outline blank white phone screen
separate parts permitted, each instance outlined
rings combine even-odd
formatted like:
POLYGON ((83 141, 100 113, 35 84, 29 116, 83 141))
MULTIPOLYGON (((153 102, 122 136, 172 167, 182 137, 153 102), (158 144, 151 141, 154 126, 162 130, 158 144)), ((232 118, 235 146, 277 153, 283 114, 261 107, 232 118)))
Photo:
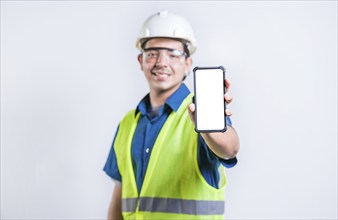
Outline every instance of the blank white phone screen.
POLYGON ((221 130, 225 128, 225 119, 224 88, 224 74, 222 69, 197 69, 195 72, 195 90, 196 118, 197 122, 196 125, 196 129, 200 131, 203 130, 221 130))

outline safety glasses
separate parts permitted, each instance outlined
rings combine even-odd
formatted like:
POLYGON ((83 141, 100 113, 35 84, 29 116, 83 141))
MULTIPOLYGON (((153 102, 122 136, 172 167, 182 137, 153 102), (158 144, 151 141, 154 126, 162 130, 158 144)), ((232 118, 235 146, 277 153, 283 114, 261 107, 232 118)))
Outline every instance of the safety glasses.
POLYGON ((146 62, 156 62, 160 56, 165 57, 172 63, 179 63, 183 61, 187 56, 187 54, 186 53, 176 49, 167 48, 163 47, 153 47, 149 48, 143 48, 141 52, 146 62))

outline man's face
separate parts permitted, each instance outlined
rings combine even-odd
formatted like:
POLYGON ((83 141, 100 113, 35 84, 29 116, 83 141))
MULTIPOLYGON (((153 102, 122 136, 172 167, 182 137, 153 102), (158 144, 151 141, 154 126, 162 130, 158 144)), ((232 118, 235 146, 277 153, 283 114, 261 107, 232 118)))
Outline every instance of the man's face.
POLYGON ((176 40, 165 38, 155 38, 148 41, 144 47, 145 51, 140 55, 139 54, 138 60, 148 82, 150 88, 150 92, 154 92, 158 94, 169 92, 173 92, 180 86, 185 75, 189 72, 192 62, 191 58, 187 58, 180 52, 184 52, 183 44, 176 40))

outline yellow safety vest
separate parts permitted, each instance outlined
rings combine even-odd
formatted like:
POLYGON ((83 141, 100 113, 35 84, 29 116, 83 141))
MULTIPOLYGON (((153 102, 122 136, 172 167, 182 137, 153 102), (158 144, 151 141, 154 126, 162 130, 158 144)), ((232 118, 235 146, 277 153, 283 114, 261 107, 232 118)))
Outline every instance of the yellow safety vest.
POLYGON ((199 169, 197 158, 197 146, 198 134, 194 131, 194 126, 190 119, 187 111, 187 107, 191 101, 192 93, 183 102, 177 112, 172 111, 162 128, 153 147, 149 162, 140 194, 138 192, 132 164, 131 151, 131 144, 140 114, 139 112, 135 117, 135 110, 128 112, 121 122, 119 129, 114 145, 114 149, 116 153, 118 166, 122 179, 122 212, 124 219, 224 219, 225 194, 224 190, 226 182, 224 171, 222 165, 220 168, 220 187, 217 189, 211 186, 206 182, 199 169))

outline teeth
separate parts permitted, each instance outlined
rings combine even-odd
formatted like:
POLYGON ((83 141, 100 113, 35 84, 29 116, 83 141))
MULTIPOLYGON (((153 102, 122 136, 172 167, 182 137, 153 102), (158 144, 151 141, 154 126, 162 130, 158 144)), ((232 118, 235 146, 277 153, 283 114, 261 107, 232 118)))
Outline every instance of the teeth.
POLYGON ((164 79, 169 77, 169 74, 164 73, 154 72, 153 74, 160 78, 164 79))
POLYGON ((168 75, 166 74, 156 74, 157 77, 163 79, 168 78, 168 75))
POLYGON ((159 75, 168 75, 170 74, 158 72, 154 72, 154 74, 159 75))

